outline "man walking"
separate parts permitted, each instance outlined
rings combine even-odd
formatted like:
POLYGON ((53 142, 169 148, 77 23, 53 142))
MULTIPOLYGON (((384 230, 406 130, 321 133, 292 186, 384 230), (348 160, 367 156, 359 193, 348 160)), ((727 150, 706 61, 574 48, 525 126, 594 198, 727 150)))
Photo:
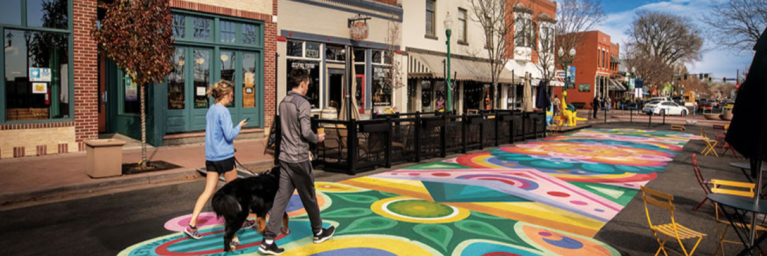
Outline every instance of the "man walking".
POLYGON ((280 229, 281 221, 294 190, 297 189, 300 198, 310 220, 312 230, 314 235, 313 239, 314 243, 321 243, 332 237, 336 228, 332 226, 323 230, 314 187, 314 178, 309 153, 309 142, 316 143, 324 141, 325 134, 315 134, 311 129, 310 116, 311 106, 305 95, 310 85, 310 76, 307 70, 295 67, 289 74, 288 82, 292 89, 279 105, 279 119, 281 126, 281 139, 279 159, 280 173, 279 188, 275 197, 273 206, 270 212, 270 218, 265 233, 263 242, 258 251, 264 254, 277 255, 284 253, 284 249, 278 247, 274 241, 280 229))
POLYGON ((597 117, 598 108, 599 109, 601 104, 600 100, 598 96, 595 96, 592 103, 593 114, 593 118, 595 119, 599 119, 597 117))

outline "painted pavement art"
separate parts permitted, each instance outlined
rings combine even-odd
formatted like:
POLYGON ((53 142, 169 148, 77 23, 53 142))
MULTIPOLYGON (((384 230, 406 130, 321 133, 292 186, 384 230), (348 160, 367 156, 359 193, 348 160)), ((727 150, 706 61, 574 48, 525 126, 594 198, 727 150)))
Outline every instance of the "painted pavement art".
MULTIPOLYGON (((291 234, 278 236, 277 244, 287 250, 286 255, 585 255, 619 255, 616 249, 592 238, 600 229, 623 209, 637 193, 638 188, 656 177, 689 140, 698 137, 683 133, 622 129, 589 129, 568 135, 543 139, 446 160, 335 183, 317 182, 316 187, 324 226, 336 225, 337 231, 333 238, 321 244, 312 244, 308 218, 297 195, 293 196, 288 206, 291 234)), ((211 213, 203 213, 198 223, 203 238, 199 240, 188 239, 181 231, 189 221, 189 215, 171 219, 165 225, 169 235, 148 240, 124 249, 119 255, 257 255, 262 238, 259 233, 249 229, 238 232, 241 243, 234 252, 223 253, 223 223, 211 213)))

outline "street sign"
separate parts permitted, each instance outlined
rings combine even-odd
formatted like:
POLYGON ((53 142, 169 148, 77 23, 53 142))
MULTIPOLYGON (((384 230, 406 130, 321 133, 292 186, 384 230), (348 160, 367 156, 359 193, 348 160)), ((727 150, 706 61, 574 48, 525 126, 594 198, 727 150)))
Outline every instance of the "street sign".
POLYGON ((726 81, 737 81, 737 78, 727 78, 726 81))

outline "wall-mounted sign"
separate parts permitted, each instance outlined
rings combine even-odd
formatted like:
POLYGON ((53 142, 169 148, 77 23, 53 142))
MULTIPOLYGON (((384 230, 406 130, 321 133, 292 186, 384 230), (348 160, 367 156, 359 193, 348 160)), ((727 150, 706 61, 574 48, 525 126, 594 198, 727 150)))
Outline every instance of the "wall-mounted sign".
POLYGON ((205 87, 199 86, 197 87, 196 88, 196 96, 206 96, 206 92, 207 92, 205 87))
POLYGON ((34 82, 36 83, 32 83, 32 92, 35 94, 43 94, 47 93, 47 83, 42 83, 34 82))
POLYGON ((581 92, 589 92, 590 90, 590 85, 588 84, 579 84, 578 91, 581 92))
POLYGON ((368 35, 368 26, 365 21, 355 21, 351 24, 350 29, 350 38, 353 40, 363 40, 367 39, 368 35))
POLYGON ((29 78, 31 82, 50 82, 51 80, 51 72, 50 68, 29 68, 29 78))

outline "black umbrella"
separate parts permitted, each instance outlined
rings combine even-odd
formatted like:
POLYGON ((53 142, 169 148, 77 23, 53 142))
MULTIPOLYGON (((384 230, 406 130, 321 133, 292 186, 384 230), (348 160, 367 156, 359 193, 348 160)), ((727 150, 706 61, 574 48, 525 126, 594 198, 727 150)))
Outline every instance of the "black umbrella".
POLYGON ((536 107, 544 110, 550 106, 551 102, 549 97, 547 93, 547 85, 545 81, 541 80, 538 85, 538 89, 536 99, 536 107))
MULTIPOLYGON (((759 195, 761 195, 762 174, 761 169, 763 161, 767 160, 767 115, 767 81, 767 29, 765 29, 758 40, 754 48, 756 52, 748 73, 744 82, 740 87, 733 110, 733 118, 725 138, 726 142, 737 151, 750 160, 752 175, 757 178, 755 203, 759 202, 759 195)), ((751 229, 751 244, 754 244, 755 230, 755 224, 751 229)), ((754 224, 756 214, 752 214, 751 220, 754 224)))
POLYGON ((756 52, 749 71, 744 82, 740 87, 733 109, 733 118, 725 139, 729 145, 746 157, 752 160, 759 160, 763 161, 767 160, 767 118, 767 78, 767 28, 758 40, 754 48, 756 52))

